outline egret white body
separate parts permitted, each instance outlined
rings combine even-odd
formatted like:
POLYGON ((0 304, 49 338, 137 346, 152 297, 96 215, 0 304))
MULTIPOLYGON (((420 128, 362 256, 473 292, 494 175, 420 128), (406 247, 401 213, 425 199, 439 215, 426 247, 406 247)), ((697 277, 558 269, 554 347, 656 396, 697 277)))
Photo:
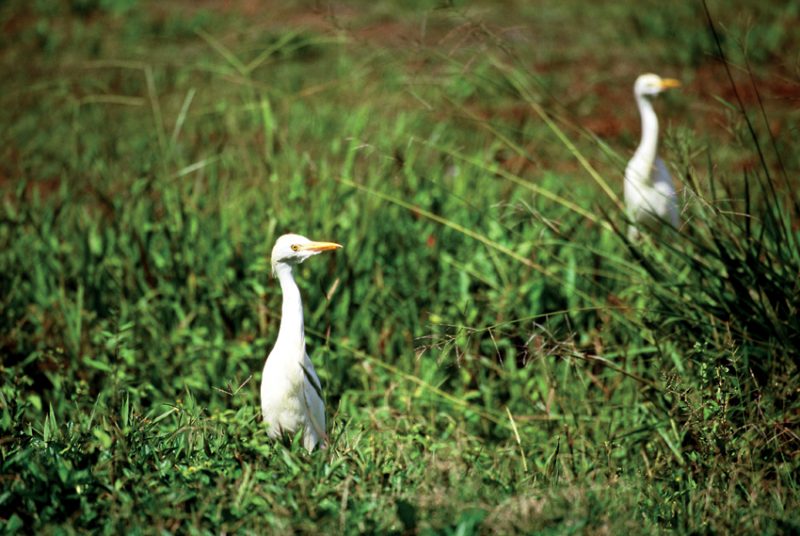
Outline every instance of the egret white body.
POLYGON ((293 267, 309 258, 322 252, 342 247, 333 242, 314 242, 300 235, 289 234, 279 237, 273 248, 271 257, 273 271, 280 283, 283 296, 281 321, 277 340, 267 359, 263 370, 261 386, 261 402, 263 419, 268 426, 268 436, 275 438, 302 430, 304 447, 309 451, 327 440, 324 405, 320 382, 311 360, 306 352, 304 330, 303 306, 300 291, 293 277, 293 267))
POLYGON ((638 77, 634 86, 634 93, 641 117, 642 135, 640 143, 633 157, 629 162, 625 170, 624 193, 627 213, 631 221, 628 231, 629 238, 634 239, 639 236, 638 224, 654 224, 666 222, 674 227, 678 226, 678 215, 677 198, 672 179, 664 162, 657 155, 659 124, 651 99, 666 89, 680 87, 680 82, 673 79, 665 79, 653 74, 645 74, 638 77))

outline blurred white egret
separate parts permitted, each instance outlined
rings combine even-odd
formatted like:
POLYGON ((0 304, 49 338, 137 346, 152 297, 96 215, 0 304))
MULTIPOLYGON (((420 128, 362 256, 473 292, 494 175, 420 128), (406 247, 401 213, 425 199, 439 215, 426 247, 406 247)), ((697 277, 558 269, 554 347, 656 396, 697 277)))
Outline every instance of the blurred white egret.
POLYGON ((628 216, 632 222, 628 230, 629 238, 634 239, 639 237, 638 224, 651 223, 665 221, 674 226, 678 226, 678 214, 676 194, 670 174, 663 160, 657 157, 657 150, 659 129, 658 120, 650 100, 666 89, 680 87, 680 81, 673 79, 664 79, 654 74, 643 74, 637 78, 634 87, 634 93, 641 117, 642 135, 640 143, 634 155, 628 164, 625 171, 624 194, 628 216))
POLYGON ((324 406, 320 382, 305 348, 303 309, 300 291, 293 277, 293 267, 309 258, 322 252, 343 247, 333 242, 315 242, 297 234, 287 234, 278 238, 272 250, 271 257, 273 272, 279 280, 283 295, 281 323, 275 345, 268 357, 263 370, 261 386, 262 416, 269 427, 268 431, 269 437, 276 438, 286 433, 292 434, 303 429, 303 445, 309 451, 327 440, 324 406))

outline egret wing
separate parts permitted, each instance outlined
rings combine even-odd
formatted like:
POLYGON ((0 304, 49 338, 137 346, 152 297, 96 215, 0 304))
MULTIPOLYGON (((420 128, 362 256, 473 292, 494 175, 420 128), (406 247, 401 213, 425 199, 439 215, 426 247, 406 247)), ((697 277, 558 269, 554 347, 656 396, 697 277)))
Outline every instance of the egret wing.
POLYGON ((665 184, 672 187, 672 180, 671 175, 664 161, 660 158, 656 158, 651 171, 651 179, 654 184, 665 184))
POLYGON ((677 197, 671 175, 664 161, 660 158, 656 158, 653 168, 652 175, 654 188, 660 195, 664 197, 665 205, 664 215, 674 227, 678 227, 679 222, 677 206, 677 197))
POLYGON ((327 441, 324 405, 320 381, 314 369, 310 358, 306 354, 302 368, 305 376, 305 380, 303 388, 303 398, 306 411, 315 434, 323 441, 327 441))

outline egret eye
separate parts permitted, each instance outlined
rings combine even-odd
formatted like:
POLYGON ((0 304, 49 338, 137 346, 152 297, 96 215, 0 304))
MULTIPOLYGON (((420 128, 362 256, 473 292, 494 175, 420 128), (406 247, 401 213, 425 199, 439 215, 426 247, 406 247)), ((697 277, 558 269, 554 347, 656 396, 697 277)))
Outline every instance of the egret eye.
POLYGON ((300 248, 301 247, 297 244, 292 244, 291 247, 292 251, 298 251, 300 248))

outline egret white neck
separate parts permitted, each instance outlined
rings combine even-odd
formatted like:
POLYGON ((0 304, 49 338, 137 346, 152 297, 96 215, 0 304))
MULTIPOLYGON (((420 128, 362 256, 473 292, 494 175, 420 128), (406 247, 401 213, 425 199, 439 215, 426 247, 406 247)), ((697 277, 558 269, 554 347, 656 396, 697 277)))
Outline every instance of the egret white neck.
POLYGON ((650 171, 656 158, 658 141, 659 127, 658 119, 651 103, 649 99, 637 94, 636 99, 641 117, 642 135, 640 143, 631 161, 632 165, 639 172, 634 174, 628 179, 637 179, 643 183, 650 183, 650 171))
POLYGON ((281 286, 283 298, 282 305, 282 313, 279 331, 275 347, 293 350, 286 352, 272 352, 281 356, 292 356, 300 362, 304 359, 305 353, 303 306, 300 291, 294 279, 291 265, 286 263, 277 263, 274 269, 281 286))

